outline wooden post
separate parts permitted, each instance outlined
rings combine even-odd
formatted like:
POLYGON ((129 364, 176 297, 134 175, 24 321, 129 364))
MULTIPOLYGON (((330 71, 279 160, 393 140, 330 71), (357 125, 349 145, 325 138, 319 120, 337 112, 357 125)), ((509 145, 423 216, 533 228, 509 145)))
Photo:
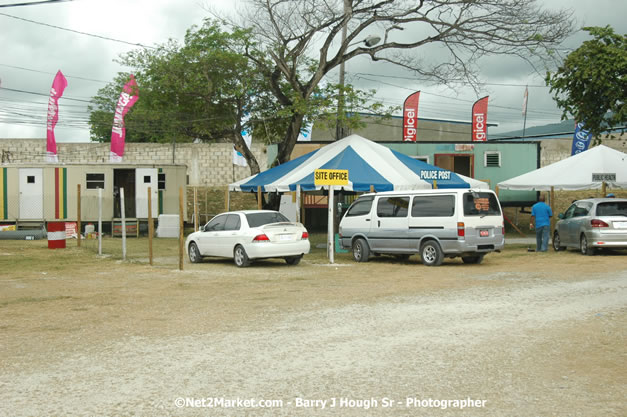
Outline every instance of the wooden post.
POLYGON ((499 192, 500 190, 498 185, 496 186, 495 187, 495 193, 498 198, 499 196, 499 192))
POLYGON ((306 216, 305 193, 301 191, 301 202, 300 200, 301 217, 300 221, 304 226, 305 222, 306 216))
POLYGON ((225 191, 225 210, 226 212, 230 211, 230 194, 229 187, 227 184, 225 191))
POLYGON ((433 183, 432 187, 433 189, 437 189, 438 188, 437 184, 437 180, 434 180, 433 183))
POLYGON ((179 192, 179 270, 183 270, 183 263, 184 241, 184 222, 183 218, 184 214, 184 196, 183 187, 180 187, 179 192))
POLYGON ((77 246, 80 247, 81 245, 81 185, 77 183, 77 246))
POLYGON ((370 185, 370 192, 373 193, 375 192, 374 185, 370 185))
POLYGON ((149 262, 152 267, 153 264, 153 229, 154 227, 152 215, 152 202, 151 187, 148 187, 147 194, 148 192, 148 231, 149 253, 149 262))
POLYGON ((259 185, 257 191, 258 209, 261 210, 262 208, 262 187, 260 186, 259 185))
POLYGON ((607 195, 606 190, 607 192, 607 184, 604 180, 602 183, 602 193, 601 198, 603 198, 607 195))

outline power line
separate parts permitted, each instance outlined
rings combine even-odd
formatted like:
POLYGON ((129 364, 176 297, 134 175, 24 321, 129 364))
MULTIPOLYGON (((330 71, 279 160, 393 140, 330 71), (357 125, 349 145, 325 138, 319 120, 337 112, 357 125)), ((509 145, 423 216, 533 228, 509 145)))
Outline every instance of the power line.
MULTIPOLYGON (((0 90, 5 90, 9 91, 22 93, 27 94, 37 95, 49 97, 49 94, 45 94, 41 93, 27 91, 25 90, 13 89, 4 87, 0 87, 0 90)), ((63 98, 69 100, 82 102, 91 103, 91 101, 90 100, 86 100, 67 97, 64 96, 63 98)))
POLYGON ((157 48, 137 43, 128 42, 126 41, 108 37, 75 30, 45 23, 19 17, 11 15, 4 13, 0 13, 0 15, 19 20, 31 23, 49 27, 74 33, 97 38, 116 42, 148 49, 157 49, 157 48))
MULTIPOLYGON (((371 76, 385 78, 391 78, 404 80, 419 81, 433 81, 429 79, 418 78, 414 77, 408 77, 388 75, 367 73, 357 72, 359 73, 351 73, 356 76, 362 75, 371 76)), ((550 88, 545 85, 516 84, 510 83, 493 83, 481 82, 480 85, 497 86, 523 87, 546 88, 550 88)), ((448 80, 449 82, 458 83, 465 83, 465 80, 460 79, 458 80, 448 80)))
POLYGON ((31 2, 21 3, 16 3, 10 4, 0 5, 0 8, 16 7, 23 6, 39 5, 51 3, 58 3, 72 1, 74 0, 44 0, 42 1, 31 2))

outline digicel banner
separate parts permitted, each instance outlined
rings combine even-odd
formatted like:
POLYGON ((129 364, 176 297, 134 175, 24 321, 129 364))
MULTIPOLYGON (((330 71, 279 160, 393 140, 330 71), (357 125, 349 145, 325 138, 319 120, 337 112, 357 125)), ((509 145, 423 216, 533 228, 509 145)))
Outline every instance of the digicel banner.
POLYGON ((407 97, 404 103, 403 114, 403 141, 409 141, 416 142, 417 135, 418 108, 420 91, 414 93, 407 97))
POLYGON ((487 118, 488 102, 489 96, 483 97, 485 98, 480 99, 473 104, 472 111, 472 141, 487 141, 487 118))

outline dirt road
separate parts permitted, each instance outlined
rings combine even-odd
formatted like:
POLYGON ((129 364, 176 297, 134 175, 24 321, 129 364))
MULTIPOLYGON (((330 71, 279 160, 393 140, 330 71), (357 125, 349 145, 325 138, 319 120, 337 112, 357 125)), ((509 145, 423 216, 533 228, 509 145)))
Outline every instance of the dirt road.
MULTIPOLYGON (((627 414, 626 324, 627 320, 627 266, 624 255, 587 258, 573 252, 537 254, 520 249, 488 256, 482 265, 464 265, 455 260, 437 268, 426 268, 413 258, 404 263, 385 257, 360 265, 340 256, 336 265, 306 259, 296 268, 272 260, 241 271, 226 261, 208 261, 199 265, 186 265, 184 272, 98 259, 101 268, 73 271, 46 263, 25 273, 0 272, 0 416, 76 416, 99 415, 134 416, 361 416, 370 415, 411 416, 623 416, 627 414)), ((11 256, 11 248, 0 250, 0 256, 11 256)))

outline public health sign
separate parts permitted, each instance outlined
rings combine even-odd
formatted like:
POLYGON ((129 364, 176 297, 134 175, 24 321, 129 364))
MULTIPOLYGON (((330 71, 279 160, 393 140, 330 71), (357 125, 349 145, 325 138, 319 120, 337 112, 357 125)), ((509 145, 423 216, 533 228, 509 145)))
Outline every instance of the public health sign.
POLYGON ((571 156, 585 151, 588 149, 592 136, 590 132, 584 129, 584 123, 577 123, 576 128, 574 134, 571 153, 571 156))
POLYGON ((314 173, 314 182, 316 186, 321 185, 336 185, 343 186, 348 185, 349 177, 349 170, 317 169, 314 173))

